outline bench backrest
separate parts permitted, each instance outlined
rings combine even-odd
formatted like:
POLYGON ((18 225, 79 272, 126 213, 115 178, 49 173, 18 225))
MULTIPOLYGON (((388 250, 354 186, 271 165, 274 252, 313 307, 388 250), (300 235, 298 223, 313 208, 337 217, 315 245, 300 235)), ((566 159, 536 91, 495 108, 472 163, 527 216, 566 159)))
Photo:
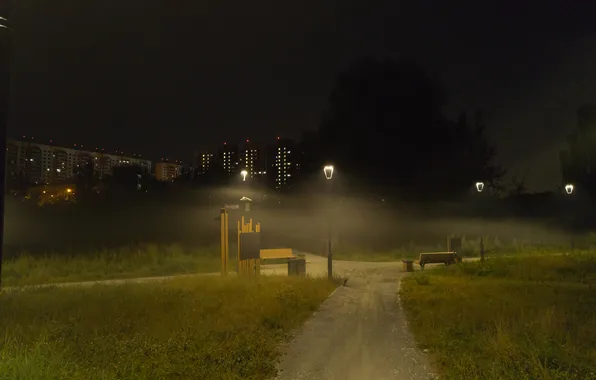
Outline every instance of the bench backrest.
POLYGON ((444 259, 452 257, 456 253, 454 252, 433 252, 429 253, 420 253, 419 261, 425 258, 433 260, 439 259, 444 259))
POLYGON ((261 249, 260 252, 260 258, 263 259, 280 259, 291 258, 295 257, 291 248, 279 248, 277 249, 261 249))

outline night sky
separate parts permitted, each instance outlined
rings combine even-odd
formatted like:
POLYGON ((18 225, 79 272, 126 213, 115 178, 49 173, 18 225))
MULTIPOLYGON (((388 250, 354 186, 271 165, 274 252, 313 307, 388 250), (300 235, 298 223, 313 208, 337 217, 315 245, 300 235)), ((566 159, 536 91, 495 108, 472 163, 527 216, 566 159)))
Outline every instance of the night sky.
POLYGON ((451 115, 462 109, 482 108, 486 112, 490 135, 499 150, 499 161, 514 174, 524 175, 532 190, 551 189, 559 183, 558 151, 567 133, 575 128, 575 111, 579 105, 596 100, 596 2, 587 0, 481 1, 382 0, 248 1, 205 0, 199 1, 133 0, 17 0, 12 17, 18 30, 13 112, 9 135, 33 135, 40 141, 52 138, 58 143, 79 143, 156 157, 188 158, 196 150, 212 148, 223 141, 273 139, 279 135, 297 138, 302 129, 315 129, 337 73, 362 54, 383 58, 409 58, 418 61, 447 88, 450 106, 445 110, 451 115))

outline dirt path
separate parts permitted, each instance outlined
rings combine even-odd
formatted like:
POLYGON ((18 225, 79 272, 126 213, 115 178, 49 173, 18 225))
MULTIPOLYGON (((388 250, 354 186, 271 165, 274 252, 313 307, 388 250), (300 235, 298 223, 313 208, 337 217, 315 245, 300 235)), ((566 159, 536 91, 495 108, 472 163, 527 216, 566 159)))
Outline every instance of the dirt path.
MULTIPOLYGON (((335 268, 338 273, 349 277, 348 285, 340 288, 321 305, 320 309, 303 327, 298 335, 284 350, 286 354, 279 367, 278 380, 320 380, 335 379, 339 380, 430 379, 435 378, 425 355, 418 350, 407 328, 406 321, 397 298, 399 280, 404 275, 399 264, 393 263, 376 263, 336 262, 335 268)), ((311 267, 322 265, 316 257, 307 257, 311 262, 311 267)))

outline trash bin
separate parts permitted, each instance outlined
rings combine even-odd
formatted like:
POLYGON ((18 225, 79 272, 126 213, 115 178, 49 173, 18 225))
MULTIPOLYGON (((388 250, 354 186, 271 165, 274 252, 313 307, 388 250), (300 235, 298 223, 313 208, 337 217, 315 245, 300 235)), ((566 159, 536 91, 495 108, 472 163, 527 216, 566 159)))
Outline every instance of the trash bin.
POLYGON ((413 272, 413 260, 403 260, 403 270, 407 272, 413 272))
POLYGON ((306 260, 304 259, 291 259, 289 260, 288 261, 288 276, 305 276, 306 274, 306 260))

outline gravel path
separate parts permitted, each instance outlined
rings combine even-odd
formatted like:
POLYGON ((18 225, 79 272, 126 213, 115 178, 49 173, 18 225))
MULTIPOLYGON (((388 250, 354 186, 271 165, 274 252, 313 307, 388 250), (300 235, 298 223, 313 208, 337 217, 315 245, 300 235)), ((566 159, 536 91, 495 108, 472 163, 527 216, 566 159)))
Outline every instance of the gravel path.
MULTIPOLYGON (((399 281, 404 274, 401 270, 401 263, 381 263, 335 262, 334 268, 336 272, 349 278, 347 286, 341 287, 321 305, 320 309, 304 326, 292 342, 284 349, 285 355, 279 366, 278 380, 296 380, 335 379, 339 380, 430 379, 436 378, 433 374, 426 356, 417 349, 407 327, 406 320, 397 298, 399 281)), ((311 276, 325 272, 319 268, 326 260, 308 255, 307 259, 309 263, 311 276)))

